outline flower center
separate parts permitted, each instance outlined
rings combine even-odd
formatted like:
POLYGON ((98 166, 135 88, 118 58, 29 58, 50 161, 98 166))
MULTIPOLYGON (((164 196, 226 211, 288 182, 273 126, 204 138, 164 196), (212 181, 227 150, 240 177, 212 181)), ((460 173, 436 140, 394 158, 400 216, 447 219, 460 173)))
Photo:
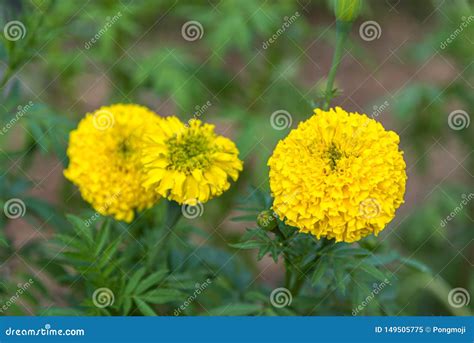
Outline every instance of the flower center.
POLYGON ((119 142, 117 147, 119 155, 123 158, 127 160, 134 154, 134 151, 132 143, 131 143, 129 138, 125 138, 119 142))
POLYGON ((334 143, 332 143, 328 150, 326 152, 329 159, 329 164, 331 168, 331 170, 335 170, 337 165, 337 161, 340 160, 343 155, 341 151, 336 147, 334 143))
POLYGON ((210 145, 207 137, 199 133, 186 133, 181 136, 175 136, 169 139, 167 142, 169 153, 169 158, 174 169, 183 172, 189 173, 196 169, 207 169, 211 162, 210 157, 213 151, 214 151, 210 145))

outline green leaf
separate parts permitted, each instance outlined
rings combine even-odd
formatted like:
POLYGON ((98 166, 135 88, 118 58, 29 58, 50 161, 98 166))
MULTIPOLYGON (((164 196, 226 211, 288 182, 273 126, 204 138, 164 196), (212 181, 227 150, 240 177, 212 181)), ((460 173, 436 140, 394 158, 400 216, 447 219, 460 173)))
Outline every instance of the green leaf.
POLYGON ((156 285, 168 274, 168 270, 167 269, 163 269, 152 274, 145 278, 138 286, 135 291, 136 294, 140 294, 142 293, 151 287, 151 286, 156 285))
POLYGON ((97 243, 95 251, 95 256, 98 256, 104 247, 109 238, 110 232, 111 222, 108 220, 106 220, 101 227, 100 230, 99 236, 97 240, 98 243, 97 243))
POLYGON ((156 312, 144 301, 137 297, 133 297, 134 301, 136 304, 141 313, 147 316, 157 316, 156 312))
POLYGON ((368 274, 381 281, 385 280, 387 278, 385 274, 378 269, 372 265, 366 263, 362 263, 357 267, 360 269, 361 269, 368 274))
POLYGON ((263 308, 259 304, 240 303, 235 303, 227 305, 221 306, 210 310, 206 315, 213 316, 243 316, 248 315, 255 314, 263 308))
POLYGON ((144 294, 139 297, 144 300, 150 303, 157 304, 163 304, 171 302, 179 301, 183 301, 186 299, 187 295, 177 290, 173 289, 157 289, 144 294))
POLYGON ((130 297, 126 297, 124 300, 123 311, 123 315, 127 315, 130 311, 132 307, 132 298, 130 297))
POLYGON ((362 257, 371 256, 372 252, 362 248, 354 248, 350 246, 345 246, 340 248, 333 251, 333 256, 336 258, 358 257, 362 257))
POLYGON ((246 215, 238 216, 231 218, 231 221, 236 222, 255 222, 257 215, 255 214, 251 214, 253 215, 246 215))
POLYGON ((311 281, 312 286, 315 286, 326 272, 328 266, 325 258, 322 257, 316 262, 315 269, 312 276, 311 281))
POLYGON ((138 269, 135 273, 130 279, 124 291, 125 294, 132 294, 132 293, 137 287, 139 282, 142 278, 145 273, 146 270, 143 266, 142 268, 138 269))
POLYGON ((336 285, 337 289, 343 294, 345 294, 346 287, 345 280, 345 279, 348 274, 346 273, 346 269, 343 261, 339 259, 334 259, 333 262, 333 267, 336 285))
POLYGON ((76 216, 72 215, 67 215, 67 217, 68 221, 72 224, 75 231, 77 235, 86 239, 87 243, 91 246, 95 245, 94 244, 94 241, 92 235, 92 230, 88 227, 85 224, 83 220, 76 216))
POLYGON ((418 271, 425 273, 431 273, 431 269, 423 263, 419 261, 413 259, 407 258, 401 258, 400 261, 406 266, 418 271))
POLYGON ((241 249, 254 249, 259 248, 265 244, 265 243, 259 241, 251 240, 252 241, 248 241, 240 243, 230 244, 231 247, 241 249))

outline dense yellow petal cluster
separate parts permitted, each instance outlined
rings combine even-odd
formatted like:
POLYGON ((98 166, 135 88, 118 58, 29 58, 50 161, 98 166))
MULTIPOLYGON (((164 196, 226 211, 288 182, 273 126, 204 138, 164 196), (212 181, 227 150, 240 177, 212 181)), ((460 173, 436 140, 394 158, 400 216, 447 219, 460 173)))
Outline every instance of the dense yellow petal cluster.
POLYGON ((268 163, 270 167, 270 187, 274 198, 273 209, 279 217, 289 225, 297 227, 300 231, 313 234, 317 237, 334 238, 338 241, 354 242, 372 233, 376 235, 393 219, 396 210, 403 202, 406 180, 406 165, 399 147, 399 136, 391 131, 386 131, 381 124, 363 114, 349 113, 338 107, 327 111, 316 109, 314 115, 291 132, 284 140, 280 141, 268 163))
POLYGON ((153 192, 146 192, 143 186, 144 176, 141 160, 141 148, 143 132, 146 127, 161 120, 156 114, 144 107, 131 104, 118 104, 101 108, 93 113, 89 113, 81 121, 77 129, 71 132, 68 150, 69 164, 63 175, 78 186, 83 198, 92 205, 97 212, 103 215, 110 215, 119 220, 130 222, 134 217, 135 210, 139 211, 152 206, 160 198, 153 192))
POLYGON ((214 197, 218 196, 230 187, 229 178, 236 181, 243 165, 238 156, 239 151, 231 140, 215 134, 213 125, 202 123, 198 120, 192 120, 189 125, 185 125, 175 117, 168 117, 161 120, 156 124, 151 126, 145 138, 143 163, 147 172, 144 187, 153 189, 160 195, 181 204, 194 205, 199 202, 203 203, 214 197))

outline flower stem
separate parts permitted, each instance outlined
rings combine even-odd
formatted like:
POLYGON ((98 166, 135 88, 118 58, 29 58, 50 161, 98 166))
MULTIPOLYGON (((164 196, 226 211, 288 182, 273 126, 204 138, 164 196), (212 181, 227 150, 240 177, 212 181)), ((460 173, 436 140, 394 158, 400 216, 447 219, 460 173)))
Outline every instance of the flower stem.
POLYGON ((336 44, 331 67, 328 75, 326 88, 325 95, 325 99, 322 108, 324 110, 328 110, 329 106, 334 94, 333 89, 337 69, 341 61, 344 45, 347 39, 352 26, 352 22, 336 21, 336 44))

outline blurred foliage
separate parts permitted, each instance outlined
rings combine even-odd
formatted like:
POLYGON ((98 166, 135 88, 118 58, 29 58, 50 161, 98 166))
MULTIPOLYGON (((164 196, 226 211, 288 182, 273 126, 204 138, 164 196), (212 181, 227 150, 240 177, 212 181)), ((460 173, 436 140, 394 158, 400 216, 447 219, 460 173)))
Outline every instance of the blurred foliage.
MULTIPOLYGON (((374 285, 390 280, 390 284, 357 315, 388 315, 467 314, 463 309, 457 310, 446 304, 447 293, 452 286, 474 290, 472 267, 472 202, 444 228, 439 224, 462 201, 462 194, 472 194, 472 180, 444 180, 405 216, 398 216, 381 240, 371 236, 356 244, 327 245, 311 236, 294 234, 294 230, 279 221, 280 235, 254 226, 258 213, 270 207, 266 162, 276 142, 290 131, 272 129, 269 119, 272 112, 283 109, 292 113, 293 127, 310 115, 312 107, 318 102, 324 79, 305 84, 306 68, 316 68, 303 48, 318 42, 323 50, 335 41, 335 28, 330 18, 329 1, 300 2, 294 1, 259 2, 251 0, 207 1, 96 1, 85 4, 61 0, 7 0, 0 10, 1 27, 16 19, 26 27, 25 38, 13 41, 0 34, 1 101, 0 119, 0 208, 10 199, 22 199, 26 208, 25 218, 41 235, 22 243, 15 241, 15 219, 0 215, 0 304, 7 304, 22 282, 33 279, 32 289, 1 313, 14 314, 171 315, 206 282, 204 293, 180 310, 179 315, 348 315, 372 293, 374 285), (47 157, 55 156, 58 164, 65 166, 68 133, 99 98, 100 103, 137 102, 189 120, 205 103, 212 103, 200 116, 235 138, 247 168, 232 191, 206 205, 205 218, 195 221, 181 220, 172 232, 167 229, 178 209, 162 203, 144 213, 130 225, 100 217, 85 204, 71 185, 65 183, 54 204, 35 195, 38 180, 30 178, 32 167, 47 157), (286 280, 279 280, 295 294, 291 307, 274 308, 268 300, 273 287, 259 280, 261 266, 254 263, 254 253, 258 260, 271 258, 279 263, 288 256, 286 280), (191 42, 182 38, 182 24, 192 20, 202 23, 203 38, 191 42), (107 287, 116 297, 112 305, 103 309, 92 302, 95 290, 107 287), (264 44, 297 12, 298 16, 273 43, 264 44), (223 227, 246 224, 250 229, 243 235, 223 227), (99 89, 106 89, 105 94, 95 96, 99 89), (224 220, 235 216, 234 223, 224 220)), ((418 172, 424 178, 433 170, 429 152, 435 138, 469 152, 474 147, 472 126, 460 131, 451 131, 446 123, 449 111, 474 108, 472 51, 473 23, 445 47, 440 46, 474 10, 468 1, 405 2, 397 7, 403 16, 426 18, 434 11, 432 26, 422 40, 405 49, 411 64, 421 66, 434 55, 450 63, 460 74, 453 80, 431 83, 413 81, 398 92, 390 110, 402 132, 402 149, 413 151, 418 172)), ((386 3, 373 1, 364 4, 361 20, 387 20, 379 14, 387 12, 386 3)), ((348 50, 369 68, 374 68, 374 55, 355 40, 347 44, 348 50)), ((472 175, 474 166, 472 154, 461 164, 472 175)))

